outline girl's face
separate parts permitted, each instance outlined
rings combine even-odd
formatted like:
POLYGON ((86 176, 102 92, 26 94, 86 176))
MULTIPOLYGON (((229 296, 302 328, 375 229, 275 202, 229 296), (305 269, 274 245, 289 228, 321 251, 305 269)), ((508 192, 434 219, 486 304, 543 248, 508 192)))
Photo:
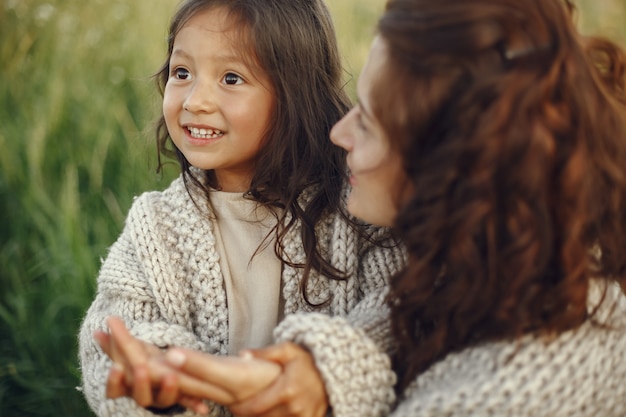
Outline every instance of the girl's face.
POLYGON ((353 215, 369 223, 382 226, 392 226, 399 208, 412 196, 412 189, 404 169, 401 154, 391 146, 387 135, 373 113, 371 104, 375 98, 371 96, 372 87, 382 73, 387 56, 386 47, 383 39, 377 38, 373 44, 367 61, 360 76, 357 86, 358 103, 348 114, 335 125, 331 132, 331 141, 348 151, 347 164, 351 172, 350 181, 352 188, 348 203, 348 211, 353 215))
POLYGON ((205 170, 213 169, 223 191, 244 191, 248 189, 254 168, 254 159, 262 145, 262 141, 267 131, 274 104, 274 97, 267 74, 260 67, 251 67, 236 42, 239 34, 227 15, 227 9, 217 7, 202 11, 191 18, 176 35, 169 64, 170 75, 165 87, 163 103, 163 114, 170 136, 177 147, 184 155, 191 165, 205 170))

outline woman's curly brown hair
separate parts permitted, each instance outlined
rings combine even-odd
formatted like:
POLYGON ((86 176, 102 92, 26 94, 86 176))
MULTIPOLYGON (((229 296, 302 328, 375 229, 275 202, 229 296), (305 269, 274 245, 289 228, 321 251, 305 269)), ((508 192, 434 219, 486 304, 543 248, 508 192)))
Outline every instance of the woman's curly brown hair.
POLYGON ((410 253, 408 267, 392 279, 389 300, 396 343, 395 366, 400 378, 398 389, 402 389, 421 372, 448 353, 482 342, 515 338, 527 334, 548 335, 571 329, 590 319, 586 302, 590 279, 597 276, 623 283, 626 267, 626 109, 624 53, 611 41, 580 36, 572 22, 573 6, 568 0, 390 0, 378 28, 389 55, 385 70, 374 86, 375 112, 395 146, 405 155, 404 163, 415 189, 415 197, 400 211, 394 227, 410 253))

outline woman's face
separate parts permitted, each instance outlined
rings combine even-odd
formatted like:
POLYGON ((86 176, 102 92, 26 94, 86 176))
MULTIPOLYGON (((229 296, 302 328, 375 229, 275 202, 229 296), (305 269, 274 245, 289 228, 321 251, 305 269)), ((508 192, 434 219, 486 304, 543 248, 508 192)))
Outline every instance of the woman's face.
POLYGON ((379 37, 374 40, 369 56, 358 81, 357 88, 358 104, 335 125, 330 134, 332 143, 343 148, 348 152, 347 163, 351 172, 350 181, 352 188, 347 207, 351 214, 369 223, 382 226, 392 226, 399 209, 412 195, 413 191, 403 166, 402 156, 397 148, 391 146, 390 139, 373 113, 371 104, 377 99, 372 96, 372 88, 379 77, 384 76, 384 67, 387 61, 387 53, 385 41, 379 37))

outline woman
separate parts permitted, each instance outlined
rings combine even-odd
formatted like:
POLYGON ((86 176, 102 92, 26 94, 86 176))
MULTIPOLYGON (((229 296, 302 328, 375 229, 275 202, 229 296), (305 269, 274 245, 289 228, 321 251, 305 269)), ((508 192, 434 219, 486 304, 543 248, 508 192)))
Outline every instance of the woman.
MULTIPOLYGON (((391 279, 388 298, 392 333, 369 331, 379 346, 391 346, 398 398, 391 416, 626 416, 626 298, 622 288, 626 282, 626 109, 624 53, 610 41, 582 37, 571 22, 572 3, 559 0, 390 0, 378 26, 378 35, 358 84, 359 104, 332 130, 332 142, 346 149, 352 187, 348 210, 369 223, 392 226, 408 249, 409 266, 391 279)), ((275 333, 319 353, 319 344, 310 328, 299 322, 304 315, 286 317, 275 333)), ((187 372, 196 359, 172 350, 169 361, 187 372)), ((334 392, 324 369, 320 369, 331 404, 340 393, 334 392)), ((371 327, 384 322, 383 310, 371 327)))
POLYGON ((446 0, 391 0, 379 24, 379 34, 359 84, 360 103, 332 132, 333 142, 346 149, 354 187, 349 206, 351 213, 371 223, 393 226, 409 251, 408 267, 392 279, 389 303, 395 344, 394 366, 399 378, 397 392, 402 395, 393 416, 626 416, 626 299, 620 284, 625 284, 626 212, 626 104, 623 51, 610 42, 578 35, 571 20, 572 3, 558 0, 446 0), (403 172, 393 172, 394 160, 403 172))

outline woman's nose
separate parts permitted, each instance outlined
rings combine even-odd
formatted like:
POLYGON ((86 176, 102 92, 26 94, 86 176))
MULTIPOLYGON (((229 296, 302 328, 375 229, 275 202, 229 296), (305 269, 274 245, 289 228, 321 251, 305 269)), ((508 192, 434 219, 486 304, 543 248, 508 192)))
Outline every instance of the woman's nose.
POLYGON ((353 109, 334 125, 330 133, 330 139, 332 143, 348 151, 350 151, 353 145, 353 139, 355 123, 355 110, 353 109))

